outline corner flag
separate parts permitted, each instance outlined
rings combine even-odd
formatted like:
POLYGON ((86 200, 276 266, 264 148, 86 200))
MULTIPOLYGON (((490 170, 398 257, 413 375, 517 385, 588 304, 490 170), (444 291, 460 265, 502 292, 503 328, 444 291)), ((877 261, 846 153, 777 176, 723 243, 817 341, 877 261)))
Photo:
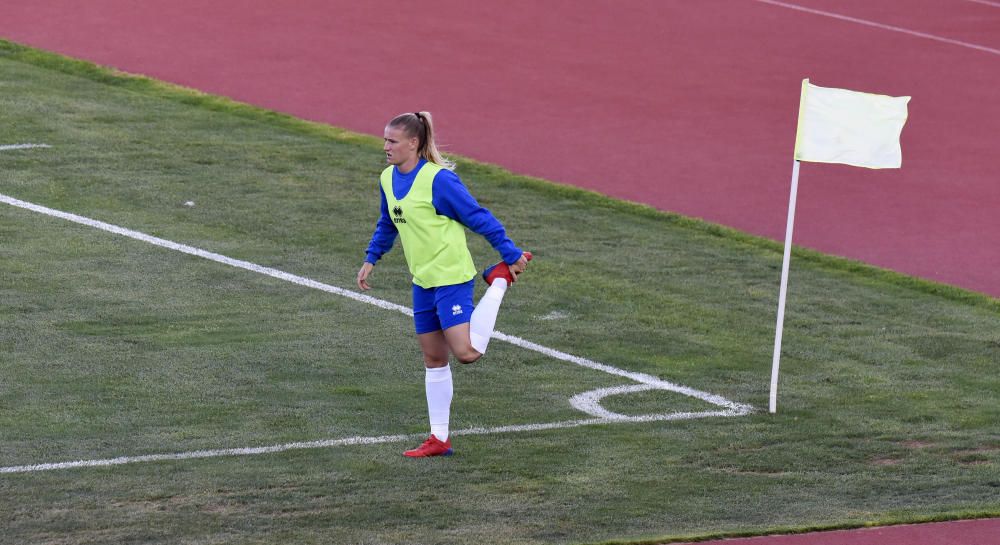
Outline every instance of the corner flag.
POLYGON ((901 167, 901 152, 899 137, 908 115, 907 105, 911 97, 893 97, 811 85, 808 79, 804 79, 802 85, 788 213, 773 356, 769 411, 776 413, 778 376, 795 207, 800 166, 800 161, 812 162, 839 163, 874 169, 901 167))
POLYGON ((811 85, 806 78, 802 83, 798 124, 794 156, 797 161, 839 163, 868 168, 899 168, 901 164, 900 134, 908 115, 907 106, 911 96, 893 97, 811 85))

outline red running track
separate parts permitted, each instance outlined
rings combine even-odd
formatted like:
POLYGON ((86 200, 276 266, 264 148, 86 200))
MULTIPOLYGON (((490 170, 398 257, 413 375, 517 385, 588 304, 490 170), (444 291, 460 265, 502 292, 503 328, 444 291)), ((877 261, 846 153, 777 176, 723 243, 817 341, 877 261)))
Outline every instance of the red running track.
MULTIPOLYGON (((905 3, 858 0, 756 0, 508 1, 501 3, 425 0, 419 3, 308 0, 280 3, 264 0, 88 0, 36 0, 0 3, 0 37, 216 93, 305 118, 380 136, 386 119, 404 110, 431 109, 449 150, 529 174, 713 221, 777 240, 783 240, 800 81, 892 95, 912 95, 910 119, 902 135, 904 162, 902 170, 871 171, 844 166, 803 164, 795 239, 797 244, 1000 297, 1000 0, 909 0, 905 3)), ((1000 519, 984 520, 730 540, 729 545, 871 544, 1000 545, 1000 519)))
POLYGON ((789 0, 804 8, 833 12, 861 20, 851 21, 758 0, 630 0, 466 2, 459 0, 425 0, 419 4, 308 0, 281 4, 266 0, 88 0, 37 0, 0 4, 0 37, 212 92, 306 118, 378 135, 388 117, 405 110, 433 110, 448 150, 533 175, 705 219, 778 240, 784 236, 800 80, 807 76, 817 85, 912 97, 909 122, 902 134, 904 165, 900 170, 872 171, 837 165, 803 164, 795 234, 796 244, 1000 297, 1000 17, 1000 2, 981 0, 909 0, 905 3, 858 0, 789 0), (912 31, 908 33, 869 25, 865 21, 912 31))
POLYGON ((850 530, 843 530, 791 535, 781 535, 731 539, 716 541, 700 542, 696 545, 994 545, 1000 542, 1000 519, 973 520, 911 525, 906 525, 850 530))

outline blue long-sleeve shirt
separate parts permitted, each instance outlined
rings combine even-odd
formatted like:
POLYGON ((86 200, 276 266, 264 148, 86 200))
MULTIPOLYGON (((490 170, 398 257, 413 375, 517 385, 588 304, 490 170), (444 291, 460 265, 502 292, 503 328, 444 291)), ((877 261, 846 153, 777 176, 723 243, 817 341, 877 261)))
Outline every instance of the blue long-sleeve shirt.
MULTIPOLYGON (((459 222, 472 231, 484 237, 508 264, 513 264, 522 256, 522 252, 507 235, 504 227, 489 210, 481 206, 471 194, 455 173, 447 169, 443 169, 438 172, 433 181, 432 203, 437 213, 459 222)), ((374 265, 386 252, 390 251, 398 235, 398 231, 391 217, 386 198, 380 183, 381 214, 368 247, 366 261, 374 265)), ((427 160, 421 159, 416 168, 405 174, 400 173, 397 168, 393 166, 392 179, 392 189, 396 200, 404 198, 412 186, 417 174, 427 160)))

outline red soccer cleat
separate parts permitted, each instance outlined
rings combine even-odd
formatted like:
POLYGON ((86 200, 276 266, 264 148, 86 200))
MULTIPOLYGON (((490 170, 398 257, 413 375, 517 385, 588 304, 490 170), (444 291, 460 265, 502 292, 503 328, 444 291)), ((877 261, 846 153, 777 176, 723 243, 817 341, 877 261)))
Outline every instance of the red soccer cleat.
MULTIPOLYGON (((483 272, 482 276, 488 285, 492 285, 493 281, 499 278, 505 279, 509 287, 515 280, 514 276, 510 271, 509 266, 503 261, 502 261, 488 268, 483 272)), ((531 261, 533 256, 532 256, 531 252, 526 251, 523 254, 527 261, 531 261)))
POLYGON ((450 456, 454 453, 451 447, 450 439, 443 442, 439 440, 433 433, 421 446, 415 449, 405 451, 403 455, 407 457, 415 457, 450 456))

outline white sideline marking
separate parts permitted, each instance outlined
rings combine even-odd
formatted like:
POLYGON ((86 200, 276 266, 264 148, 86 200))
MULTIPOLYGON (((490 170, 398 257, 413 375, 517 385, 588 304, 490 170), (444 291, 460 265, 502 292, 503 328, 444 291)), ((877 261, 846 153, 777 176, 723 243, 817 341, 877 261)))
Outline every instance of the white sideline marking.
POLYGON ((13 198, 0 193, 0 201, 13 206, 84 225, 183 253, 254 272, 303 286, 312 288, 342 296, 389 310, 394 310, 412 317, 412 310, 406 307, 351 291, 325 284, 306 278, 249 262, 232 258, 174 242, 78 215, 49 208, 13 198))
POLYGON ((820 10, 775 0, 754 0, 758 2, 814 14, 868 26, 941 42, 986 52, 996 55, 1000 55, 1000 50, 988 47, 903 28, 820 10))
POLYGON ((47 144, 42 144, 26 143, 24 144, 16 144, 0 145, 0 151, 15 150, 27 149, 40 148, 50 148, 51 146, 47 144))
MULTIPOLYGON (((521 338, 495 331, 493 337, 520 347, 537 352, 552 358, 639 382, 635 385, 602 389, 577 395, 570 402, 575 408, 598 418, 555 423, 472 429, 452 432, 457 435, 470 435, 567 428, 601 423, 666 421, 721 416, 740 416, 748 414, 754 409, 751 405, 734 402, 723 397, 666 381, 650 375, 625 370, 546 347, 521 338), (622 415, 605 410, 599 403, 604 396, 652 390, 654 389, 670 391, 698 399, 726 409, 719 411, 685 412, 632 416, 622 415)), ((347 290, 279 270, 232 258, 78 215, 53 209, 0 194, 0 202, 45 215, 58 218, 202 258, 348 298, 412 316, 412 309, 393 303, 347 290)), ((263 454, 297 449, 394 442, 415 439, 407 434, 375 437, 356 437, 262 447, 237 448, 172 454, 159 454, 108 459, 6 467, 0 468, 0 473, 19 473, 81 467, 94 467, 146 462, 227 456, 263 454)))
MULTIPOLYGON (((291 443, 270 446, 208 450, 169 454, 158 454, 66 462, 0 467, 0 474, 30 473, 66 469, 104 467, 150 462, 171 461, 270 454, 298 450, 338 447, 343 446, 366 445, 419 441, 426 438, 426 433, 408 435, 358 436, 345 438, 291 443)), ((680 420, 712 417, 717 416, 739 416, 729 411, 705 411, 693 413, 678 413, 609 419, 597 418, 535 424, 513 425, 488 428, 470 428, 451 432, 451 436, 468 436, 567 429, 591 425, 610 424, 625 422, 642 422, 680 420)), ((652 388, 640 385, 646 389, 652 388)))

